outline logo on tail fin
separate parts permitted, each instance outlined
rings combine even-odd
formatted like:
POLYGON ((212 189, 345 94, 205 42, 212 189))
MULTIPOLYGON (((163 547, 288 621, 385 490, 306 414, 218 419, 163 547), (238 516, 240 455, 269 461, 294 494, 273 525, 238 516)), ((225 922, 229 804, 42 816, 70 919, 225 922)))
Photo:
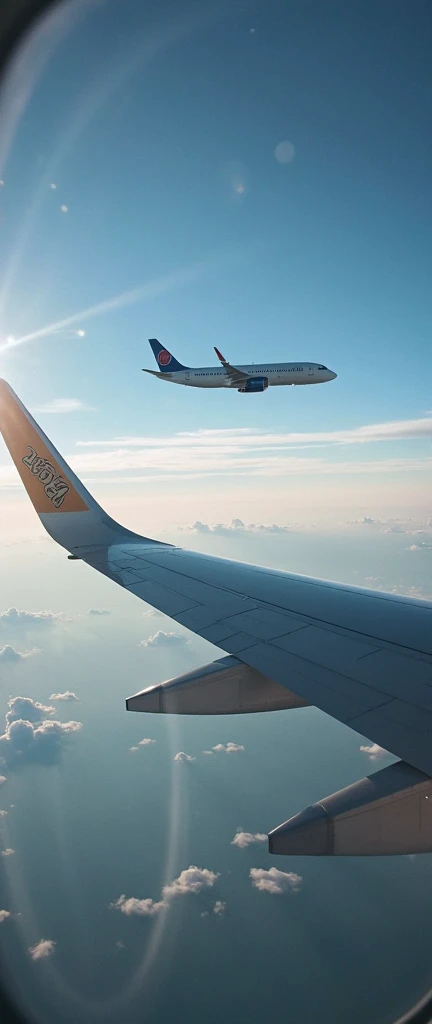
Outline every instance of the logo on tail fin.
POLYGON ((55 507, 59 508, 63 502, 66 495, 69 491, 69 487, 65 480, 59 475, 57 470, 47 459, 38 456, 37 452, 29 445, 29 454, 21 460, 39 480, 43 484, 45 493, 55 507))
POLYGON ((170 353, 166 350, 162 349, 157 356, 157 360, 160 366, 167 367, 171 361, 172 357, 170 353))

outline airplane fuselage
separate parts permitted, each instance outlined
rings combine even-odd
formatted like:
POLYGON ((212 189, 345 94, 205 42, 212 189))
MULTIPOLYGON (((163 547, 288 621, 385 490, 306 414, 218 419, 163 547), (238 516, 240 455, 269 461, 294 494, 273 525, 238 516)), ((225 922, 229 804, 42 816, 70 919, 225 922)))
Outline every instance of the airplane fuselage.
MULTIPOLYGON (((270 386, 319 384, 333 380, 337 375, 326 367, 312 362, 264 363, 259 364, 237 365, 235 367, 249 378, 265 378, 270 386)), ((202 367, 188 368, 171 372, 163 372, 151 371, 154 375, 171 382, 187 386, 203 388, 231 388, 239 390, 239 383, 231 381, 227 372, 223 366, 202 367)))

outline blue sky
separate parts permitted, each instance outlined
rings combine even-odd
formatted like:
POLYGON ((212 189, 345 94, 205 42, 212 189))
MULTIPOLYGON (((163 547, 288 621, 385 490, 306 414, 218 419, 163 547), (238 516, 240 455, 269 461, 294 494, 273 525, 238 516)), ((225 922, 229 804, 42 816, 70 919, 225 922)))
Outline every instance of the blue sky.
MULTIPOLYGON (((420 597, 432 598, 430 266, 430 81, 427 3, 351 3, 143 4, 85 3, 55 15, 30 39, 0 98, 4 128, 0 142, 0 370, 108 511, 133 529, 205 552, 420 597), (320 360, 339 374, 336 381, 315 388, 273 388, 264 395, 193 391, 157 381, 140 370, 154 365, 147 339, 155 336, 190 366, 212 363, 214 344, 234 363, 268 360, 320 360), (279 162, 280 143, 290 143, 290 162, 279 162)), ((79 563, 71 563, 44 535, 4 447, 0 448, 0 717, 11 712, 8 701, 27 696, 44 708, 25 707, 32 723, 59 721, 50 764, 43 726, 38 757, 18 765, 8 752, 0 795, 0 849, 16 851, 1 859, 0 946, 11 976, 45 1024, 65 1020, 99 1021, 108 992, 113 1024, 122 1019, 160 1024, 182 1006, 189 1022, 210 1019, 208 993, 214 991, 214 1018, 261 1020, 264 1011, 286 1012, 287 980, 293 1018, 304 1024, 317 1012, 311 974, 321 982, 321 1020, 361 1022, 373 1004, 381 1015, 399 1011, 431 981, 427 952, 430 857, 330 863, 271 858, 259 842, 242 850, 230 845, 237 829, 263 833, 305 806, 374 769, 363 739, 313 709, 228 720, 154 720, 124 712, 124 699, 138 689, 219 657, 213 648, 173 625, 79 563), (109 907, 122 897, 160 902, 162 890, 192 864, 219 876, 149 917, 109 907), (248 872, 274 867, 302 878, 276 894, 255 887, 248 872), (201 753, 230 740, 244 751, 201 753), (29 952, 42 940, 52 943, 36 961, 29 952), (50 698, 69 689, 79 701, 50 698), (173 762, 180 750, 197 760, 173 762)))
POLYGON ((162 521, 182 478, 201 519, 200 499, 207 493, 214 505, 227 492, 216 518, 244 517, 252 489, 246 476, 254 474, 257 489, 264 483, 277 520, 288 521, 287 487, 295 474, 295 500, 304 519, 336 504, 369 515, 428 508, 430 465, 430 291, 428 278, 430 174, 429 77, 425 27, 428 7, 419 3, 414 20, 403 4, 327 8, 323 5, 215 6, 160 10, 130 3, 83 6, 75 17, 60 14, 34 41, 11 81, 2 172, 2 338, 0 369, 32 409, 71 408, 69 415, 39 414, 44 426, 111 508, 127 493, 130 500, 127 515, 143 509, 143 484, 151 483, 156 522, 162 521), (234 363, 271 358, 320 360, 336 370, 339 378, 327 386, 274 391, 253 398, 232 392, 194 393, 143 376, 141 367, 154 365, 147 337, 158 336, 186 365, 212 363, 215 343, 234 363), (256 430, 255 464, 233 463, 227 451, 198 465, 189 450, 199 429, 231 431, 227 443, 236 446, 236 430, 256 430), (170 438, 180 431, 193 433, 173 463, 162 450, 152 464, 145 443, 110 460, 118 437, 170 438), (354 429, 386 424, 388 441, 372 428, 370 443, 338 444, 354 429), (272 464, 265 438, 283 435, 284 459, 272 464), (281 142, 291 143, 293 160, 281 164, 275 155, 281 142), (76 444, 106 441, 105 452, 78 450, 76 444), (322 450, 310 446, 310 436, 325 432, 322 450))

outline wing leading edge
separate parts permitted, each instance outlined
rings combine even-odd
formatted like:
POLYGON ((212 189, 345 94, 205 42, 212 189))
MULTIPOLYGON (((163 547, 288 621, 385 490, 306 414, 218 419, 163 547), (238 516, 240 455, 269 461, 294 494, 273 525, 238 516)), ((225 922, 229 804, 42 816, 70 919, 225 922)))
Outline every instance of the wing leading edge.
MULTIPOLYGON (((51 536, 72 554, 230 655, 216 671, 209 665, 192 682, 189 676, 169 682, 170 698, 155 700, 154 688, 139 695, 137 710, 194 713, 194 693, 200 693, 197 713, 223 713, 291 708, 312 704, 396 755, 419 774, 419 782, 406 784, 414 802, 426 798, 424 782, 432 775, 432 604, 198 554, 140 536, 119 525, 101 509, 6 383, 0 382, 0 428, 19 473, 43 525, 51 536)), ((353 852, 346 844, 340 849, 316 850, 307 824, 303 852, 353 852)), ((272 840, 273 852, 290 852, 293 832, 284 825, 284 842, 272 840)), ((421 844, 432 850, 432 822, 428 839, 422 826, 421 844)), ((375 815, 367 821, 377 822, 377 808, 387 808, 388 801, 375 801, 375 815)), ((298 828, 305 829, 303 820, 295 826, 295 852, 299 852, 298 828)), ((412 851, 420 849, 412 824, 412 851)), ((343 814, 350 812, 350 797, 345 797, 343 814)), ((372 852, 393 852, 379 850, 374 840, 372 852)), ((400 775, 396 787, 400 798, 400 775)), ((413 812, 413 823, 421 818, 413 812)))

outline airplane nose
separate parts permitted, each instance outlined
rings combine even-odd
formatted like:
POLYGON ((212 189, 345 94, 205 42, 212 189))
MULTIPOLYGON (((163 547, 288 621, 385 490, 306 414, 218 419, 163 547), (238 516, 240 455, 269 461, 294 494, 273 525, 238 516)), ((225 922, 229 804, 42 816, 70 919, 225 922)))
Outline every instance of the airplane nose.
POLYGON ((337 378, 338 374, 332 371, 329 371, 330 376, 329 377, 330 380, 333 380, 337 378))

